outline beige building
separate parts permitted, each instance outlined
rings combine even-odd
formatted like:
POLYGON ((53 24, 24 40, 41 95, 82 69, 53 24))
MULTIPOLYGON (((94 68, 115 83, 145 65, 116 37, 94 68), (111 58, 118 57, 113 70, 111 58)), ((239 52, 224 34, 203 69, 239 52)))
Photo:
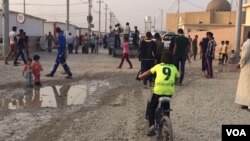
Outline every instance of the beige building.
POLYGON ((180 13, 179 15, 176 13, 168 13, 167 15, 167 19, 166 26, 167 32, 176 32, 178 28, 183 28, 186 32, 197 31, 204 31, 216 29, 226 28, 235 26, 236 18, 236 13, 235 11, 231 11, 231 7, 230 3, 226 0, 212 0, 207 6, 207 7, 206 11, 196 12, 192 12, 180 13))
POLYGON ((243 6, 245 9, 246 13, 246 17, 245 26, 250 26, 250 3, 248 3, 243 6))

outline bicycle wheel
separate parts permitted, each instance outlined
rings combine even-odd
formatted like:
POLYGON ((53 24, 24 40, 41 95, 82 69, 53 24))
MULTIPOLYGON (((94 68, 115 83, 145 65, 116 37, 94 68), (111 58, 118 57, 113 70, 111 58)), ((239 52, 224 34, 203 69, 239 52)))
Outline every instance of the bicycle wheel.
POLYGON ((162 135, 162 141, 173 141, 173 130, 171 121, 169 117, 167 116, 163 116, 161 121, 162 123, 162 127, 163 125, 161 133, 162 135))

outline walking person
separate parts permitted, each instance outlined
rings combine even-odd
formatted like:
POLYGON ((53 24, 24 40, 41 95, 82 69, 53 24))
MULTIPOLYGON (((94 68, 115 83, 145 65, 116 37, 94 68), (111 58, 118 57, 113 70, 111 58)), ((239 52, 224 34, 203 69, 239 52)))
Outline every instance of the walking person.
POLYGON ((161 56, 163 51, 164 45, 164 43, 163 43, 159 33, 155 33, 154 38, 155 36, 156 48, 156 57, 157 63, 156 61, 157 64, 161 63, 161 56))
POLYGON ((29 52, 29 38, 26 34, 26 32, 24 32, 24 36, 25 40, 24 38, 25 46, 25 50, 27 60, 29 57, 30 59, 29 52))
MULTIPOLYGON (((152 36, 151 32, 147 32, 146 34, 146 38, 140 43, 140 47, 138 51, 139 60, 141 61, 141 72, 143 73, 148 70, 152 68, 154 65, 156 61, 156 45, 155 41, 152 40, 152 36)), ((147 83, 148 80, 151 88, 153 85, 153 77, 151 74, 143 79, 144 88, 148 88, 147 83)))
POLYGON ((247 36, 247 40, 244 43, 242 47, 242 55, 239 63, 237 67, 240 69, 241 69, 239 78, 237 91, 235 101, 235 103, 240 104, 242 109, 248 109, 250 112, 250 89, 249 85, 250 83, 250 52, 250 31, 249 31, 247 36))
POLYGON ((208 45, 209 39, 207 36, 208 32, 206 33, 206 37, 202 39, 201 43, 200 44, 201 50, 202 66, 203 77, 207 76, 206 75, 207 67, 206 58, 206 54, 208 45))
POLYGON ((193 59, 195 62, 196 58, 198 49, 198 35, 195 35, 195 37, 193 41, 192 42, 192 51, 193 59))
POLYGON ((10 31, 9 36, 9 43, 10 41, 9 51, 7 57, 5 59, 5 64, 8 65, 8 61, 9 57, 11 57, 13 54, 15 57, 17 50, 17 37, 16 39, 17 32, 16 34, 17 30, 17 28, 18 27, 14 26, 12 27, 12 31, 10 31))
POLYGON ((178 29, 177 33, 178 31, 179 36, 176 37, 175 42, 174 51, 173 49, 173 54, 176 60, 176 62, 175 64, 180 73, 180 77, 177 84, 182 85, 184 77, 185 71, 185 65, 187 58, 188 60, 188 55, 190 48, 190 43, 188 38, 184 36, 184 32, 183 29, 178 29))
POLYGON ((122 43, 123 53, 120 64, 119 65, 117 68, 120 68, 118 69, 122 68, 122 67, 124 60, 125 58, 128 63, 130 67, 129 69, 132 69, 133 68, 132 64, 129 59, 129 46, 128 37, 126 36, 125 35, 122 43))
POLYGON ((68 50, 69 54, 73 54, 74 42, 74 38, 71 34, 70 32, 69 35, 67 37, 66 41, 68 46, 68 50))
POLYGON ((48 52, 51 53, 52 51, 52 45, 54 41, 54 37, 52 36, 51 32, 48 33, 50 34, 46 36, 46 40, 48 47, 48 52))
POLYGON ((215 52, 216 42, 214 40, 213 34, 212 32, 208 32, 207 35, 207 36, 209 40, 206 54, 207 68, 207 73, 206 78, 213 78, 213 61, 215 52))
POLYGON ((19 33, 17 36, 17 40, 18 52, 15 58, 13 64, 15 65, 13 66, 18 66, 18 65, 17 61, 20 56, 21 56, 21 57, 25 65, 26 63, 26 59, 25 59, 23 50, 25 50, 25 38, 23 29, 21 29, 20 28, 19 33))
POLYGON ((61 31, 62 30, 58 27, 56 28, 57 36, 58 46, 57 50, 57 54, 55 64, 52 70, 49 74, 45 75, 48 77, 53 77, 60 63, 64 69, 64 71, 69 75, 64 78, 70 79, 72 78, 72 74, 69 67, 68 66, 65 60, 65 56, 64 58, 66 47, 66 41, 65 37, 61 31))

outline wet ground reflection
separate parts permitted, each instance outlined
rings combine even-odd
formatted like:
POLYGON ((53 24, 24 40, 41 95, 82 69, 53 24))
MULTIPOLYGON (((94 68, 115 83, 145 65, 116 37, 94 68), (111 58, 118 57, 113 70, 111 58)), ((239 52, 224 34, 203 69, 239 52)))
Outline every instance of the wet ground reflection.
POLYGON ((222 67, 224 68, 219 68, 216 70, 214 71, 217 72, 221 73, 232 72, 239 72, 239 69, 234 68, 222 67))
POLYGON ((0 99, 0 108, 3 109, 21 109, 38 108, 45 107, 54 108, 58 108, 71 105, 79 105, 84 104, 88 96, 93 94, 97 89, 98 87, 109 86, 109 82, 105 81, 99 81, 83 82, 83 81, 79 83, 81 84, 71 85, 53 86, 49 86, 40 88, 39 87, 31 88, 25 88, 24 90, 25 92, 14 96, 11 98, 4 98, 0 99))

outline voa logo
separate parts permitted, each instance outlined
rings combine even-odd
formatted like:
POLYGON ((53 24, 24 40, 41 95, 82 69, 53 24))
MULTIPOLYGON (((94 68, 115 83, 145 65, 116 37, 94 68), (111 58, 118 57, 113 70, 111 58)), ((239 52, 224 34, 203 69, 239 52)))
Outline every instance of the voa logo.
POLYGON ((238 130, 240 129, 226 129, 226 131, 228 136, 234 135, 232 136, 246 136, 246 133, 244 129, 238 130))

